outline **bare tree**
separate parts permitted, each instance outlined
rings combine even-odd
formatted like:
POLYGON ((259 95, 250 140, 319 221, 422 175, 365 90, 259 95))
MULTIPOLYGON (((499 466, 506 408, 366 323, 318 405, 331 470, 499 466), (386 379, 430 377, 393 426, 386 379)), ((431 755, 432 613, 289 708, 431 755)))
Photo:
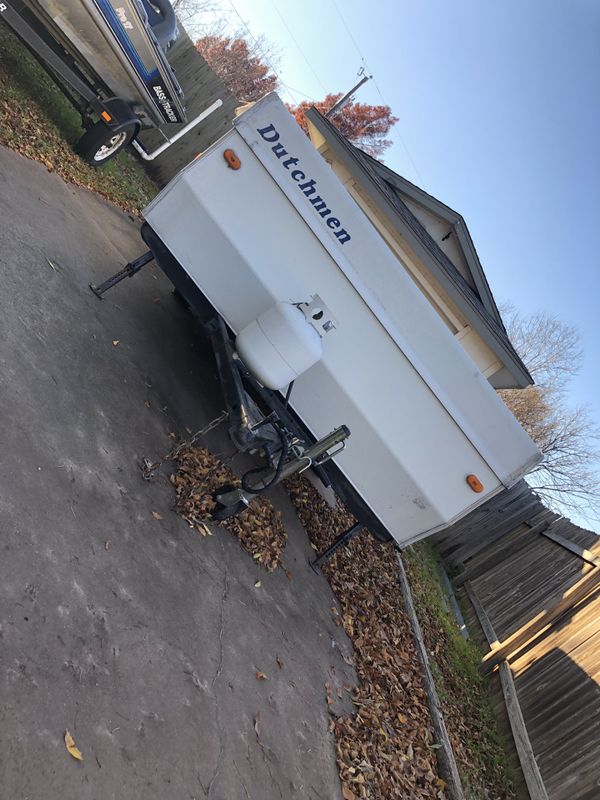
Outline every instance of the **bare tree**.
POLYGON ((263 34, 254 36, 238 14, 217 0, 171 0, 172 5, 181 23, 192 40, 208 37, 226 39, 233 41, 244 40, 250 57, 261 60, 273 71, 277 70, 280 60, 281 53, 280 48, 263 34))
POLYGON ((543 312, 525 318, 511 306, 501 309, 510 337, 537 384, 523 389, 500 390, 500 395, 542 452, 544 459, 527 477, 530 483, 550 507, 565 513, 576 513, 589 519, 600 518, 600 477, 598 469, 599 453, 597 447, 600 437, 592 421, 588 407, 570 408, 565 398, 569 382, 579 371, 582 360, 580 338, 576 329, 543 312))
POLYGON ((562 392, 572 377, 580 371, 583 354, 579 334, 575 328, 544 312, 538 312, 526 317, 518 312, 513 305, 507 304, 502 306, 501 313, 507 327, 510 338, 515 348, 527 366, 537 385, 555 393, 562 392))
POLYGON ((171 4, 179 20, 190 35, 197 32, 198 25, 201 29, 207 26, 212 26, 214 23, 214 16, 218 9, 219 5, 218 0, 171 0, 171 4))

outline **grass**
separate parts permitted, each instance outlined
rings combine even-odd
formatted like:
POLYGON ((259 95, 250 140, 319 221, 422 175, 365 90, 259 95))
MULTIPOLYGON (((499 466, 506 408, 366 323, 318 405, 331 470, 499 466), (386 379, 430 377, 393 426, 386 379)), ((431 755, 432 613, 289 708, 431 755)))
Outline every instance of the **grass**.
POLYGON ((48 170, 54 171, 68 181, 96 192, 125 210, 137 214, 157 194, 157 188, 147 176, 142 167, 129 153, 123 152, 99 170, 89 166, 74 153, 72 148, 83 133, 80 116, 35 59, 4 24, 0 24, 0 143, 14 149, 22 155, 42 162, 48 170))
POLYGON ((514 797, 521 778, 511 765, 507 749, 507 742, 501 731, 495 711, 488 679, 481 675, 479 668, 482 652, 472 639, 465 640, 458 629, 454 615, 449 609, 437 569, 435 553, 428 543, 420 543, 404 551, 403 556, 415 601, 415 605, 430 657, 431 666, 461 776, 466 797, 470 800, 494 800, 514 797))

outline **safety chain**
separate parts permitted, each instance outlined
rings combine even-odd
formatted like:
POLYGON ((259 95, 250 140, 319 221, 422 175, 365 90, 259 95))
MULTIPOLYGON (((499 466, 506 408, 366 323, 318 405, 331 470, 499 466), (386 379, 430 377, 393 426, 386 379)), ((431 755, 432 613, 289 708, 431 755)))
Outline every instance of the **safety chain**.
POLYGON ((221 414, 195 433, 187 440, 180 443, 165 455, 158 462, 151 462, 148 458, 144 458, 141 467, 143 479, 151 481, 156 477, 155 473, 166 461, 175 460, 183 450, 194 445, 199 439, 218 427, 228 418, 229 414, 227 411, 222 411, 221 414))

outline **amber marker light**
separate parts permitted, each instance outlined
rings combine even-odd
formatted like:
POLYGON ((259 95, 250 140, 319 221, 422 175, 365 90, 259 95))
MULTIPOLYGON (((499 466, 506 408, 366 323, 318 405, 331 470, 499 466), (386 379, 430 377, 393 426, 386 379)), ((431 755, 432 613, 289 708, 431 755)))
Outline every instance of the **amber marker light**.
POLYGON ((241 166, 241 162, 239 158, 236 154, 232 149, 226 149, 223 154, 224 157, 228 165, 231 169, 238 170, 241 166))
POLYGON ((472 490, 477 493, 481 493, 484 489, 484 485, 482 483, 477 477, 477 476, 473 474, 469 474, 466 478, 467 483, 472 490))
POLYGON ((100 115, 105 122, 109 122, 113 121, 111 116, 107 111, 103 110, 100 115))

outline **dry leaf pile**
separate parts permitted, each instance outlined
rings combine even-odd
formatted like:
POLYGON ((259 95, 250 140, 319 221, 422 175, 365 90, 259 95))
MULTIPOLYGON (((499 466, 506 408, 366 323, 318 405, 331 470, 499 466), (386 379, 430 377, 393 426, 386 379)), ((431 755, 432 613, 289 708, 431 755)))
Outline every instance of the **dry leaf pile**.
MULTIPOLYGON (((354 693, 356 715, 339 717, 332 721, 344 799, 391 800, 398 798, 446 798, 444 781, 438 776, 436 749, 426 696, 421 683, 421 669, 409 622, 404 612, 402 597, 398 582, 395 553, 391 545, 379 543, 373 537, 363 534, 341 549, 323 568, 343 610, 339 622, 353 642, 359 686, 354 693)), ((312 541, 320 551, 355 522, 339 501, 337 509, 331 509, 311 484, 302 477, 295 476, 285 483, 297 512, 312 541)))
MULTIPOLYGON (((204 522, 210 520, 216 505, 211 493, 223 484, 240 485, 240 479, 213 454, 204 447, 187 447, 179 452, 176 461, 177 469, 170 479, 175 488, 176 494, 175 510, 203 535, 207 532, 204 522)), ((241 545, 254 559, 271 572, 279 565, 287 538, 280 513, 266 497, 259 495, 252 500, 247 510, 218 524, 225 527, 237 536, 241 545)))

